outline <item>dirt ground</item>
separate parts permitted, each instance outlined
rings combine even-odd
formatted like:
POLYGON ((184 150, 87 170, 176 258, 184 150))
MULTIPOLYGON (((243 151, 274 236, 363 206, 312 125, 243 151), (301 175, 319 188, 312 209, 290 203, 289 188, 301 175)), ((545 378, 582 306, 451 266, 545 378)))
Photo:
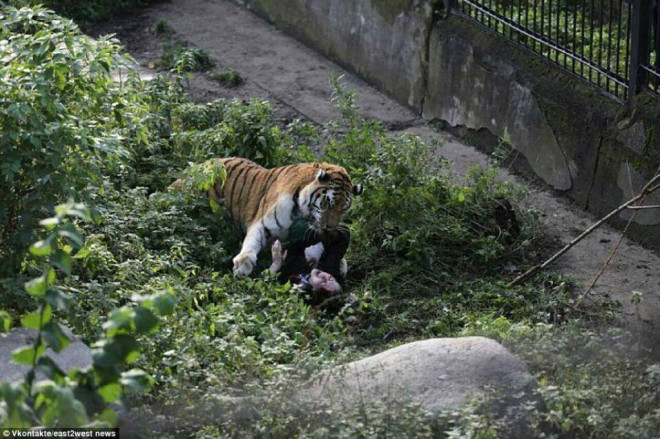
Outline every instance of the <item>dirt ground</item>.
MULTIPOLYGON (((244 99, 258 97, 272 101, 278 122, 284 123, 300 117, 319 123, 333 120, 337 115, 330 102, 331 92, 329 76, 332 71, 343 76, 346 86, 358 92, 360 105, 365 116, 383 121, 392 131, 409 130, 438 145, 437 153, 450 160, 458 179, 472 164, 488 164, 488 156, 447 133, 435 130, 413 113, 324 57, 229 0, 169 0, 99 25, 92 32, 96 34, 116 34, 148 75, 150 66, 160 58, 165 37, 155 32, 155 23, 163 18, 173 30, 170 39, 201 47, 213 57, 219 70, 232 69, 239 71, 244 83, 237 87, 223 87, 205 73, 195 74, 190 91, 196 101, 205 102, 221 97, 244 99)), ((611 262, 589 297, 608 297, 621 302, 621 324, 634 332, 655 355, 660 357, 660 256, 629 240, 624 238, 611 262), (642 302, 637 306, 630 301, 632 291, 642 292, 642 302)), ((531 184, 529 196, 517 208, 522 209, 534 208, 539 211, 543 222, 558 248, 569 242, 598 219, 570 205, 570 201, 531 184)), ((596 231, 563 256, 551 267, 577 280, 579 292, 592 281, 621 235, 620 231, 604 226, 596 231)), ((500 177, 520 181, 503 168, 500 177)))

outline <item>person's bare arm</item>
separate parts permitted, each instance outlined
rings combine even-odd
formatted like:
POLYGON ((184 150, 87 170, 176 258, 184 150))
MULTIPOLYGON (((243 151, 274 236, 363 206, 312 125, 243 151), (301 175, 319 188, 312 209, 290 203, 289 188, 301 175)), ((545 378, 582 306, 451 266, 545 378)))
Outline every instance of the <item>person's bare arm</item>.
POLYGON ((272 273, 277 273, 281 268, 284 261, 286 257, 287 251, 283 251, 281 243, 278 239, 273 244, 271 248, 272 258, 272 263, 269 269, 272 273))

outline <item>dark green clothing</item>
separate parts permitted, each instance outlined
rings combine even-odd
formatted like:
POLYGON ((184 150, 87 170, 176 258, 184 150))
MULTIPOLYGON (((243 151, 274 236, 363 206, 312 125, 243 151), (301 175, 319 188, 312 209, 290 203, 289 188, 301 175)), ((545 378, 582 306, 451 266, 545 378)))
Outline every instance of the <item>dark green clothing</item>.
POLYGON ((308 219, 298 218, 290 226, 288 238, 283 244, 283 249, 287 251, 287 255, 280 271, 279 278, 283 283, 294 277, 311 273, 311 268, 305 258, 305 249, 320 242, 324 244, 324 251, 318 263, 317 268, 330 274, 341 283, 340 263, 348 248, 350 241, 350 233, 347 227, 340 226, 333 230, 318 233, 310 227, 308 219))

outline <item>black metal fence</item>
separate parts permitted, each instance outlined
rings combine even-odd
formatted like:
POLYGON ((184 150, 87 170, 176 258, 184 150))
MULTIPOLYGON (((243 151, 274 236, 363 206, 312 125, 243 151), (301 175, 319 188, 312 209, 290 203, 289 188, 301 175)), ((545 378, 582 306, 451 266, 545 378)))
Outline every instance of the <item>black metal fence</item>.
POLYGON ((599 87, 618 99, 627 99, 643 91, 660 92, 660 18, 658 12, 658 0, 453 0, 453 12, 476 21, 599 87))

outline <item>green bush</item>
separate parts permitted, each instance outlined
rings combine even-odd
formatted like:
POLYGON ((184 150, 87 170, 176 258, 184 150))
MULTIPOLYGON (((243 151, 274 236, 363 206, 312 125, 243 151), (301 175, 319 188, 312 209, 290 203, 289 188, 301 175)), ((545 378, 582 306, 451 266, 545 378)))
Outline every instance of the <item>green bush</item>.
POLYGON ((30 367, 25 380, 12 383, 3 381, 0 387, 0 427, 5 428, 24 428, 36 426, 57 427, 105 426, 112 427, 117 423, 117 413, 108 405, 119 401, 124 387, 143 392, 151 386, 152 378, 140 369, 124 370, 125 364, 134 362, 139 354, 139 346, 132 333, 153 333, 160 324, 159 316, 171 314, 175 299, 168 293, 133 298, 139 305, 132 307, 125 306, 113 311, 103 326, 104 334, 94 348, 92 365, 82 370, 76 369, 65 372, 45 353, 46 347, 60 353, 71 343, 54 316, 55 311, 65 312, 69 310, 71 299, 55 284, 58 273, 70 276, 72 272, 71 250, 83 246, 83 238, 69 218, 90 219, 90 213, 85 207, 71 203, 55 208, 57 216, 41 221, 41 225, 49 232, 47 236, 30 247, 30 253, 37 258, 49 257, 41 275, 25 283, 25 290, 38 304, 37 311, 24 315, 21 319, 22 327, 37 331, 33 344, 15 350, 12 354, 13 361, 30 367), (36 372, 42 373, 46 379, 37 381, 36 372))
POLYGON ((284 160, 282 144, 285 140, 280 129, 274 125, 271 105, 264 101, 253 99, 247 102, 220 100, 204 105, 191 104, 179 106, 173 113, 173 127, 176 132, 173 138, 176 149, 178 153, 197 162, 216 157, 238 156, 247 158, 267 167, 277 166, 284 160))
POLYGON ((30 239, 30 233, 39 217, 48 212, 58 199, 72 195, 90 182, 100 182, 104 170, 117 165, 120 157, 129 153, 122 145, 119 119, 124 100, 121 93, 113 84, 110 71, 122 63, 117 41, 107 38, 94 40, 82 35, 72 22, 61 18, 44 9, 19 9, 4 6, 0 13, 0 57, 3 61, 0 71, 0 124, 3 128, 0 137, 0 239, 9 253, 0 252, 0 259, 10 261, 0 267, 0 275, 15 272, 30 239))
POLYGON ((96 22, 108 19, 111 15, 117 12, 126 10, 134 7, 141 6, 154 2, 154 0, 86 0, 82 1, 78 0, 8 0, 8 4, 17 7, 33 7, 37 5, 43 5, 56 11, 57 13, 75 20, 77 22, 84 24, 91 22, 96 22))
POLYGON ((162 69, 171 70, 180 73, 200 71, 206 70, 212 67, 214 63, 209 54, 202 49, 197 47, 189 47, 178 44, 171 45, 167 44, 164 48, 164 53, 158 63, 158 67, 162 69))
POLYGON ((226 70, 222 71, 215 71, 210 74, 211 79, 215 80, 221 84, 229 87, 233 87, 242 84, 243 80, 239 72, 235 70, 226 70))
MULTIPOLYGON (((660 367, 631 334, 620 329, 589 324, 576 319, 563 326, 541 324, 533 325, 514 323, 501 317, 497 319, 486 319, 470 324, 462 334, 490 336, 501 341, 523 360, 539 382, 545 407, 532 414, 539 420, 538 424, 546 426, 546 437, 569 438, 587 437, 608 438, 634 438, 653 437, 660 428, 660 394, 657 389, 660 382, 660 367)), ((538 431, 539 438, 543 432, 538 431)))

